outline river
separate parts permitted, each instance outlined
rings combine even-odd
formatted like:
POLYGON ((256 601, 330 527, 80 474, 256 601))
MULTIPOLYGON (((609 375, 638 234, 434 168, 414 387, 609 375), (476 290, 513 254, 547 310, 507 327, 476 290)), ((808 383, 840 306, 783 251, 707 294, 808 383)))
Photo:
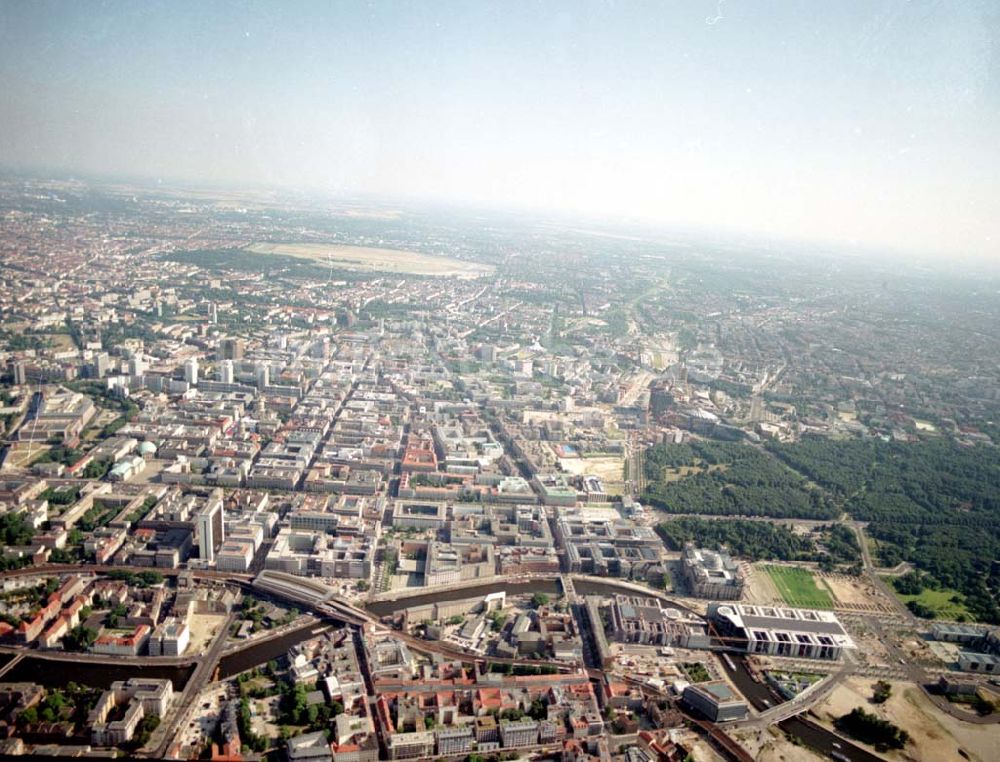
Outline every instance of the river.
MULTIPOLYGON (((856 762, 884 762, 881 758, 823 728, 817 724, 802 717, 796 716, 777 724, 782 730, 805 745, 828 756, 835 753, 842 756, 832 758, 856 762)), ((725 659, 721 660, 727 675, 747 701, 760 712, 785 701, 766 684, 755 681, 749 671, 744 657, 736 654, 729 654, 736 669, 730 669, 725 659)))
MULTIPOLYGON (((29 654, 2 677, 5 682, 35 682, 51 688, 63 687, 71 681, 97 688, 108 688, 112 682, 137 677, 171 680, 175 691, 182 691, 194 670, 194 665, 157 665, 153 660, 141 666, 109 663, 74 662, 49 660, 34 657, 29 654)), ((219 679, 225 679, 284 655, 291 646, 330 628, 330 623, 315 621, 290 631, 274 639, 250 645, 243 650, 224 656, 219 662, 219 679)), ((8 654, 0 654, 0 667, 9 662, 12 656, 8 654)))
POLYGON ((332 628, 333 624, 317 621, 295 629, 276 638, 253 645, 249 645, 246 649, 223 656, 219 663, 219 679, 224 680, 242 672, 253 668, 285 655, 290 647, 332 628))
MULTIPOLYGON (((373 614, 381 618, 407 608, 439 602, 451 601, 484 596, 496 592, 504 591, 509 595, 528 595, 539 592, 552 596, 562 595, 561 585, 557 579, 540 579, 531 581, 515 582, 506 582, 499 580, 460 589, 440 591, 429 590, 425 593, 409 597, 382 601, 368 604, 364 607, 373 614)), ((634 596, 642 593, 620 586, 613 578, 605 581, 574 579, 573 584, 578 595, 613 595, 617 593, 634 596)), ((688 611, 687 608, 671 601, 672 606, 688 611)))
POLYGON ((123 664, 47 660, 28 655, 4 676, 4 682, 35 682, 48 687, 62 687, 71 682, 98 688, 107 688, 116 680, 126 680, 133 677, 171 680, 175 691, 181 691, 195 669, 193 664, 183 666, 146 664, 140 666, 123 664))
POLYGON ((725 658, 720 660, 727 675, 747 701, 758 711, 764 711, 783 702, 783 698, 774 691, 765 683, 757 682, 751 675, 744 657, 738 654, 729 654, 735 669, 731 669, 725 658))

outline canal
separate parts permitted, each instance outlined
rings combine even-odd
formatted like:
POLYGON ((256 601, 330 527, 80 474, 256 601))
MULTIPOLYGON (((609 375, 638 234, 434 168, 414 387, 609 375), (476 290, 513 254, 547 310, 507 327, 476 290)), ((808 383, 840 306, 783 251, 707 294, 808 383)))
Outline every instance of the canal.
MULTIPOLYGON (((136 665, 54 661, 27 655, 3 677, 8 682, 36 682, 49 687, 62 687, 71 681, 98 688, 107 688, 114 681, 137 677, 170 679, 176 691, 181 692, 194 671, 194 664, 179 666, 136 665)), ((510 595, 528 595, 539 592, 554 596, 562 594, 561 585, 557 579, 509 583, 499 581, 457 590, 432 592, 398 600, 377 602, 366 607, 378 617, 387 616, 408 607, 483 596, 502 591, 510 595)), ((224 680, 285 655, 292 646, 338 626, 331 620, 309 622, 275 638, 250 645, 240 651, 223 656, 219 664, 218 679, 224 680)), ((794 739, 826 756, 846 762, 884 762, 882 758, 842 738, 804 717, 796 716, 778 723, 778 727, 794 739)), ((752 706, 761 712, 784 701, 765 684, 754 680, 742 655, 730 654, 734 668, 730 668, 725 658, 721 661, 728 677, 752 706)), ((611 581, 575 580, 573 585, 579 595, 611 595, 617 593, 635 594, 611 581)), ((11 654, 0 654, 0 669, 13 658, 11 654)))
POLYGON ((745 659, 741 654, 728 654, 734 668, 730 668, 729 662, 724 658, 719 658, 727 675, 747 701, 758 711, 765 711, 770 708, 784 702, 784 699, 766 684, 755 680, 750 671, 745 659))
POLYGON ((234 653, 223 656, 219 663, 219 679, 224 680, 285 655, 292 646, 329 630, 334 626, 328 622, 316 621, 295 629, 279 637, 256 644, 234 653))
MULTIPOLYGON (((365 604, 365 608, 377 617, 388 616, 407 608, 435 603, 480 597, 493 593, 504 591, 510 596, 519 595, 528 595, 538 592, 557 597, 563 593, 559 579, 553 578, 519 582, 497 581, 460 589, 441 591, 432 591, 408 597, 365 604)), ((574 579, 573 584, 578 595, 642 595, 638 592, 622 586, 610 579, 605 581, 574 579)), ((671 601, 670 605, 685 611, 691 611, 680 604, 671 601)), ((650 591, 650 595, 654 595, 655 591, 650 591)))
MULTIPOLYGON (((802 716, 796 716, 778 723, 778 727, 790 736, 805 745, 825 755, 843 762, 884 762, 882 758, 844 739, 802 716)), ((735 669, 731 669, 725 658, 720 659, 727 675, 747 701, 760 712, 784 702, 783 698, 769 687, 766 683, 757 682, 751 674, 745 658, 737 654, 729 654, 735 669)))
POLYGON ((28 655, 4 676, 4 682, 35 682, 50 688, 63 687, 71 681, 96 688, 109 688, 112 682, 134 678, 170 679, 176 692, 182 690, 194 670, 194 665, 137 665, 106 663, 95 663, 84 661, 62 661, 42 659, 28 655))
MULTIPOLYGON (((410 597, 367 604, 366 609, 378 617, 388 616, 406 608, 434 603, 481 597, 502 591, 510 595, 529 595, 538 592, 553 596, 562 595, 562 590, 558 578, 510 583, 498 581, 450 591, 431 591, 410 597)), ((335 626, 328 621, 314 623, 292 631, 278 638, 252 646, 244 650, 224 657, 220 662, 219 679, 225 679, 284 655, 290 647, 335 626)), ((881 758, 844 739, 803 717, 794 717, 778 724, 782 730, 805 745, 829 757, 846 762, 885 762, 881 758)), ((752 677, 744 657, 738 654, 729 654, 735 668, 731 670, 725 659, 721 660, 728 676, 751 705, 761 712, 785 700, 765 683, 758 682, 752 677)), ((613 595, 619 593, 634 595, 638 593, 616 584, 614 580, 603 581, 574 579, 574 587, 578 595, 613 595)), ((678 604, 671 603, 679 608, 688 610, 678 604)))
MULTIPOLYGON (((4 675, 4 682, 35 682, 50 688, 64 687, 70 681, 97 688, 107 688, 115 681, 133 678, 169 679, 177 692, 181 692, 194 671, 195 664, 179 665, 157 665, 153 663, 138 665, 51 660, 35 657, 29 654, 4 675)), ((333 625, 328 622, 313 621, 273 639, 249 645, 243 650, 224 656, 219 663, 219 679, 227 679, 239 673, 285 655, 291 646, 330 629, 333 625)), ((12 655, 0 653, 0 668, 13 659, 12 655)))

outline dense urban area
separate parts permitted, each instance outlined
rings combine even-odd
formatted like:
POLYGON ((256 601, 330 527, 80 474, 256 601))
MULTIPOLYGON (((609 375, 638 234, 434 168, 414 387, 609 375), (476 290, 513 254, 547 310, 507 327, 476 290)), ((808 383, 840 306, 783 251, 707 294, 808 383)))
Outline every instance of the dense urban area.
POLYGON ((322 201, 288 194, 206 192, 7 177, 0 188, 0 754, 232 760, 681 760, 996 760, 1000 726, 1000 281, 992 275, 710 235, 666 237, 651 230, 465 210, 322 201))

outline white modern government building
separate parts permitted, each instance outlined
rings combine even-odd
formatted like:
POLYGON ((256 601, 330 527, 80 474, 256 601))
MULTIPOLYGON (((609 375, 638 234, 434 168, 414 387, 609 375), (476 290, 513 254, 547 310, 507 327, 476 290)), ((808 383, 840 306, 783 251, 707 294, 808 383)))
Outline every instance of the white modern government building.
POLYGON ((708 617, 722 638, 728 639, 727 645, 743 648, 747 653, 829 660, 841 659, 845 649, 855 649, 855 643, 831 611, 728 603, 711 603, 708 607, 708 617))

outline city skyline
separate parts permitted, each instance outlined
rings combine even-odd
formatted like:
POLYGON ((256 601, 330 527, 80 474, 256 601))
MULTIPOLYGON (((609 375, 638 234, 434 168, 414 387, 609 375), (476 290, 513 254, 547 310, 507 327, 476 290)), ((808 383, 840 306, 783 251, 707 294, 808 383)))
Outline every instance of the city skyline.
POLYGON ((982 762, 995 758, 1000 732, 1000 88, 1000 0, 770 0, 465 0, 212 0, 10 0, 0 4, 0 644, 0 756, 379 762, 390 760, 621 762, 847 761, 982 762))
POLYGON ((0 176, 0 659, 1 754, 119 754, 144 759, 300 759, 359 762, 399 759, 599 759, 608 762, 845 758, 875 761, 886 746, 925 761, 991 759, 1000 718, 1000 493, 999 289, 996 274, 850 258, 810 245, 766 246, 717 234, 691 238, 523 215, 321 201, 288 195, 0 176))

